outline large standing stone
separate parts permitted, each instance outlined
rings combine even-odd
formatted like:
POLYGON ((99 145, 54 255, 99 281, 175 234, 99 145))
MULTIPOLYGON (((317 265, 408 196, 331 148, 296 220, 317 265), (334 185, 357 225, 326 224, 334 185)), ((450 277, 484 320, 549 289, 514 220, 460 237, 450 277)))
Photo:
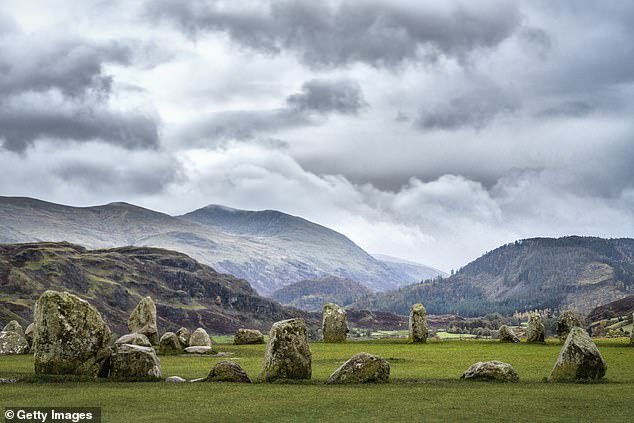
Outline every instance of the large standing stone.
POLYGON ((185 327, 181 327, 176 333, 177 336, 182 347, 185 348, 189 346, 189 340, 191 335, 189 330, 185 327))
POLYGON ((176 334, 172 332, 167 332, 162 335, 159 342, 160 348, 160 352, 164 354, 173 354, 182 352, 182 347, 178 338, 176 334))
POLYGON ((264 336, 259 330, 249 329, 238 329, 234 336, 234 345, 259 344, 264 344, 264 336))
POLYGON ((346 311, 341 307, 333 303, 326 303, 323 308, 323 321, 322 325, 323 337, 324 342, 329 343, 338 343, 345 342, 348 332, 346 311))
POLYGON ((386 383, 389 381, 390 367, 389 363, 383 358, 369 354, 364 351, 353 356, 332 373, 327 382, 328 384, 367 383, 386 383))
POLYGON ((520 340, 510 328, 506 325, 502 325, 499 329, 498 333, 498 337, 500 341, 500 342, 507 343, 518 343, 521 341, 520 340))
POLYGON ((145 335, 153 345, 157 345, 159 341, 157 325, 157 316, 156 305, 150 296, 143 298, 132 312, 128 321, 128 328, 130 332, 136 332, 145 335))
POLYGON ((563 343, 565 342, 570 332, 573 327, 581 327, 583 326, 578 316, 573 312, 569 310, 566 310, 558 317, 557 322, 557 332, 560 342, 563 343))
POLYGON ((478 362, 470 366, 464 373, 461 378, 467 380, 497 381, 506 382, 519 382, 519 377, 517 373, 510 364, 493 360, 495 361, 482 362, 478 362))
POLYGON ((207 381, 224 382, 253 383, 246 373, 236 362, 226 360, 218 363, 212 368, 206 380, 207 381))
POLYGON ((0 333, 0 355, 11 355, 28 353, 29 349, 29 344, 25 335, 25 333, 22 327, 17 321, 14 320, 9 322, 0 333))
POLYGON ((527 337, 527 343, 545 343, 545 328, 543 323, 542 318, 539 314, 535 313, 531 313, 528 323, 526 335, 527 337))
POLYGON ((125 379, 148 378, 162 378, 162 373, 159 360, 153 348, 129 344, 122 344, 117 347, 111 358, 110 371, 110 376, 114 378, 125 379))
POLYGON ((426 310, 422 304, 415 304, 410 307, 409 322, 409 342, 416 343, 420 342, 425 343, 428 337, 429 332, 426 317, 426 310))
POLYGON ((29 346, 29 348, 32 348, 33 336, 34 329, 35 327, 34 323, 30 323, 25 330, 24 335, 25 333, 25 337, 29 346))
POLYGON ((86 301, 72 294, 65 292, 49 291, 43 293, 36 303, 34 310, 34 319, 35 327, 33 341, 33 348, 35 363, 35 373, 40 374, 67 374, 86 375, 95 377, 107 373, 107 363, 111 353, 109 346, 111 336, 111 332, 96 309, 86 301))
POLYGON ((197 328, 192 334, 189 340, 189 347, 200 346, 211 347, 212 345, 211 339, 205 329, 201 328, 197 328))
POLYGON ((291 319, 277 322, 272 327, 269 336, 269 340, 267 345, 263 367, 259 379, 266 382, 271 382, 280 379, 310 379, 312 374, 312 354, 309 346, 306 327, 303 319, 291 319))
POLYGON ((607 371, 607 366, 600 352, 587 333, 583 328, 577 327, 573 327, 570 332, 549 377, 549 381, 556 382, 565 382, 591 380, 597 380, 603 377, 607 371))
POLYGON ((145 335, 138 333, 132 333, 130 334, 126 334, 117 339, 114 344, 117 346, 123 344, 127 344, 138 345, 142 346, 151 347, 152 345, 149 340, 145 335))

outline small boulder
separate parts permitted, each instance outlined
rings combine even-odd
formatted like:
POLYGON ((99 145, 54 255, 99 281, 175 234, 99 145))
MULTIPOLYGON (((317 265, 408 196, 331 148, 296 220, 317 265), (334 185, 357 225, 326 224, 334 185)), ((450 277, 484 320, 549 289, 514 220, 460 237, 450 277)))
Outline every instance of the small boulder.
POLYGON ((380 383, 389 383, 390 365, 386 360, 378 356, 372 355, 365 352, 361 352, 353 356, 332 373, 327 382, 329 384, 339 384, 380 383))
POLYGON ((191 335, 190 331, 186 328, 185 327, 181 327, 176 333, 177 336, 182 347, 184 348, 189 346, 189 340, 191 335))
POLYGON ((249 329, 238 329, 234 336, 234 345, 260 344, 264 344, 264 336, 259 330, 249 329))
POLYGON ((16 333, 22 337, 25 337, 25 333, 23 327, 15 320, 11 320, 2 330, 2 331, 7 332, 12 332, 16 333))
POLYGON ((33 335, 34 366, 36 374, 70 374, 92 376, 107 376, 107 363, 112 352, 109 346, 111 339, 111 332, 98 311, 86 301, 68 292, 58 292, 49 290, 43 293, 36 302, 34 309, 34 318, 35 328, 33 335))
POLYGON ((30 323, 25 330, 24 334, 30 349, 32 346, 33 338, 33 334, 35 326, 34 323, 30 323))
POLYGON ((129 344, 121 344, 116 349, 111 358, 110 369, 110 376, 114 378, 123 379, 152 378, 162 378, 162 374, 159 360, 153 348, 129 344))
POLYGON ((506 325, 502 325, 499 329, 498 333, 498 337, 501 343, 518 343, 521 341, 520 340, 510 328, 506 325))
POLYGON ((346 341, 348 331, 346 311, 341 307, 333 303, 326 303, 323 308, 323 314, 322 329, 324 342, 329 343, 341 343, 346 341))
POLYGON ((128 321, 128 327, 129 331, 143 334, 148 338, 152 345, 157 345, 159 341, 157 325, 157 316, 156 305, 150 296, 143 298, 132 312, 128 321))
POLYGON ((560 342, 563 343, 565 342, 570 332, 573 327, 582 327, 583 325, 580 318, 573 312, 569 310, 566 310, 558 317, 557 322, 557 332, 560 342))
POLYGON ((478 362, 470 366, 464 373, 461 378, 467 380, 495 381, 506 382, 519 382, 519 377, 517 373, 510 364, 498 361, 489 361, 487 362, 478 362))
POLYGON ((535 313, 531 313, 528 323, 526 335, 527 337, 527 343, 545 343, 545 328, 543 323, 542 318, 539 314, 535 313))
POLYGON ((583 328, 577 327, 573 327, 570 332, 549 377, 549 381, 554 382, 566 382, 598 380, 604 376, 607 369, 607 365, 600 352, 587 333, 583 328))
POLYGON ((138 345, 142 346, 151 347, 152 345, 149 340, 146 336, 140 333, 133 333, 129 334, 126 334, 117 339, 114 344, 117 346, 123 344, 127 344, 138 345))
POLYGON ((167 332, 162 335, 159 342, 160 350, 161 354, 173 354, 180 353, 182 350, 179 340, 177 336, 174 332, 167 332))
POLYGON ((187 380, 179 376, 170 376, 165 379, 165 382, 170 383, 183 383, 187 380))
POLYGON ((272 382, 277 380, 290 379, 310 379, 312 374, 312 353, 309 347, 306 327, 303 319, 290 319, 277 322, 271 327, 262 370, 260 374, 259 379, 265 382, 272 382))
POLYGON ((212 347, 208 346, 191 346, 184 349, 184 352, 188 354, 203 354, 207 355, 212 353, 212 347))
POLYGON ((22 327, 17 321, 13 320, 6 325, 0 333, 0 355, 8 355, 25 354, 29 352, 29 344, 25 335, 25 333, 22 327))
POLYGON ((415 304, 410 307, 409 322, 409 342, 416 343, 425 343, 428 337, 429 333, 426 316, 426 310, 422 304, 415 304))
POLYGON ((228 382, 249 383, 253 383, 246 373, 236 362, 226 360, 218 363, 212 368, 206 380, 216 382, 228 382))
POLYGON ((188 343, 190 347, 197 346, 202 346, 211 347, 212 345, 211 339, 205 329, 201 328, 197 328, 192 334, 190 338, 188 343))

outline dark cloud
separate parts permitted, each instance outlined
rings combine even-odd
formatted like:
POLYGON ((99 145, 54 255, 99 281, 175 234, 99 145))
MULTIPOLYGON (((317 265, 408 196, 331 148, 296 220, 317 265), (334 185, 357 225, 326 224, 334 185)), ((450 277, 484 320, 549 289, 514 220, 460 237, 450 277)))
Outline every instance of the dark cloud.
POLYGON ((399 2, 357 1, 316 2, 308 0, 261 1, 257 7, 251 2, 238 1, 227 3, 200 0, 189 2, 174 0, 152 1, 147 2, 148 13, 152 18, 173 21, 184 31, 193 36, 202 31, 225 32, 235 43, 268 53, 290 51, 297 55, 302 62, 315 67, 344 65, 361 62, 380 67, 397 65, 406 60, 418 57, 423 49, 428 54, 444 54, 462 58, 474 49, 494 47, 509 36, 520 25, 520 14, 516 3, 495 1, 484 4, 469 2, 445 2, 438 4, 403 1, 399 2))
POLYGON ((301 93, 292 95, 287 98, 287 103, 290 109, 294 109, 302 112, 333 113, 356 115, 366 104, 359 84, 353 81, 345 80, 338 80, 334 81, 324 80, 312 80, 303 84, 301 93))

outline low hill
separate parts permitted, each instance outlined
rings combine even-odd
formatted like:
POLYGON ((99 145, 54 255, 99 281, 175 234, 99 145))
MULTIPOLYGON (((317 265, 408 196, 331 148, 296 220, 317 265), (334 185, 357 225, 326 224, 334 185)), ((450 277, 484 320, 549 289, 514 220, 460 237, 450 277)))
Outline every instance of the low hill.
POLYGON ((268 330, 274 321, 295 317, 305 317, 312 326, 319 325, 318 318, 259 296, 247 282, 226 274, 222 274, 181 253, 158 248, 138 247, 125 247, 97 250, 88 250, 80 246, 68 243, 32 243, 28 244, 0 244, 0 326, 15 318, 25 326, 32 320, 32 306, 41 293, 48 289, 71 292, 87 300, 99 310, 115 333, 127 333, 127 317, 142 297, 151 296, 157 304, 160 332, 177 329, 183 325, 192 329, 201 326, 216 334, 233 333, 237 328, 244 327, 268 330))
POLYGON ((301 281, 288 285, 273 293, 272 298, 283 304, 309 311, 321 312, 325 303, 333 302, 341 306, 347 306, 370 295, 371 291, 362 285, 351 280, 332 276, 325 276, 318 279, 301 281))
POLYGON ((624 316, 631 316, 634 312, 634 295, 630 295, 630 296, 605 304, 596 308, 589 313, 588 318, 589 321, 598 321, 604 319, 609 319, 624 316))
POLYGON ((431 314, 455 313, 466 316, 476 316, 494 312, 506 314, 535 309, 572 309, 585 315, 596 307, 628 296, 634 288, 634 239, 607 239, 574 236, 555 239, 551 238, 536 238, 523 240, 505 245, 487 253, 464 267, 451 277, 408 286, 395 291, 374 294, 367 299, 357 302, 356 306, 405 314, 412 303, 422 302, 431 314))

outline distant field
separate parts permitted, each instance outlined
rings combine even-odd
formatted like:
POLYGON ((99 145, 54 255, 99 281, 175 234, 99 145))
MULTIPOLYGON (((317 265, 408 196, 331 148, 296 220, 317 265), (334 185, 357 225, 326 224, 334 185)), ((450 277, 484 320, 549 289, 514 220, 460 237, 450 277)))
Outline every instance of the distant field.
MULTIPOLYGON (((634 348, 629 346, 626 339, 597 340, 598 345, 608 364, 606 382, 597 384, 548 384, 544 382, 561 348, 557 342, 550 342, 546 345, 502 344, 494 341, 454 340, 410 345, 403 340, 351 341, 344 345, 313 343, 313 381, 300 384, 261 384, 247 385, 200 383, 192 384, 88 382, 0 384, 0 406, 102 406, 106 422, 242 422, 265 421, 288 422, 321 421, 355 421, 385 422, 400 421, 451 422, 455 421, 488 422, 493 421, 538 422, 631 421, 634 395, 634 348), (381 355, 391 363, 391 384, 329 387, 323 384, 332 371, 353 354, 362 351, 381 355), (474 383, 459 381, 460 374, 473 362, 496 359, 511 363, 520 375, 520 384, 474 383)), ((179 375, 186 378, 203 377, 216 362, 226 357, 161 357, 164 376, 179 375)), ((265 345, 239 346, 218 344, 215 349, 227 353, 254 378, 259 373, 265 345)), ((30 356, 0 357, 0 377, 32 376, 33 363, 30 356)))

